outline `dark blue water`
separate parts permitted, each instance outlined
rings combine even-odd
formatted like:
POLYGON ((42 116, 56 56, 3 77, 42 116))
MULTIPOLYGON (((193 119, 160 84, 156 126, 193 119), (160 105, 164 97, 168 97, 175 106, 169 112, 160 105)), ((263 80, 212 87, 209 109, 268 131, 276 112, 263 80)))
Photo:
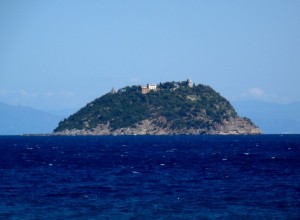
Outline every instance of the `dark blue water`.
POLYGON ((0 137, 0 219, 300 219, 300 135, 260 135, 258 136, 160 136, 80 137, 35 137, 5 136, 0 137))

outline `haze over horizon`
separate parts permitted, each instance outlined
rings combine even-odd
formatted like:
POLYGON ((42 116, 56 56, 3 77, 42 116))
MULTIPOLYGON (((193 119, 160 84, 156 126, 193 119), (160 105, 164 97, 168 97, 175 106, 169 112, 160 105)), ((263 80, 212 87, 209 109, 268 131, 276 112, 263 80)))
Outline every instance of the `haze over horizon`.
POLYGON ((46 1, 31 0, 27 1, 0 1, 0 100, 8 104, 29 106, 39 109, 52 109, 77 108, 110 91, 112 87, 118 89, 128 85, 192 79, 194 83, 209 85, 230 101, 257 100, 279 103, 300 102, 300 87, 298 86, 300 73, 300 2, 295 0, 281 1, 277 0, 249 1, 124 1, 46 1))

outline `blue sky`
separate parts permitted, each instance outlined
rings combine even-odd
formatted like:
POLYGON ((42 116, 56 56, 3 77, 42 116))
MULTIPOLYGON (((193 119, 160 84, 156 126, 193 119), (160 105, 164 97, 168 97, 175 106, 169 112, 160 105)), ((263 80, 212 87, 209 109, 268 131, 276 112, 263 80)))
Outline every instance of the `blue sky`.
POLYGON ((0 100, 10 104, 20 104, 42 109, 78 108, 109 91, 113 87, 117 89, 130 85, 184 80, 190 77, 195 83, 208 84, 231 101, 254 99, 280 103, 286 103, 300 101, 300 12, 300 0, 257 0, 247 1, 233 0, 223 1, 219 0, 211 1, 190 0, 182 1, 167 0, 157 1, 106 1, 30 0, 26 1, 2 0, 0 4, 0 100))

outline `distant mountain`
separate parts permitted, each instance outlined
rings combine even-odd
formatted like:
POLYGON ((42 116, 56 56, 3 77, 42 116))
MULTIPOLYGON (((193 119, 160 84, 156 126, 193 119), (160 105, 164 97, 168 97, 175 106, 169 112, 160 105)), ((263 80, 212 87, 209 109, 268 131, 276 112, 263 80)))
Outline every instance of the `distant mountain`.
POLYGON ((59 121, 63 119, 63 116, 58 116, 45 112, 28 107, 22 106, 15 106, 0 102, 0 135, 12 135, 29 134, 51 133, 57 125, 59 121))
POLYGON ((157 84, 148 84, 148 86, 128 86, 119 90, 108 93, 96 99, 66 119, 60 122, 58 127, 54 130, 55 134, 64 135, 125 135, 142 134, 159 135, 182 134, 259 134, 260 130, 252 123, 250 119, 239 117, 230 103, 218 93, 214 91, 211 87, 204 85, 193 85, 191 80, 180 82, 169 82, 157 84))
POLYGON ((289 104, 280 104, 258 101, 242 101, 240 102, 234 102, 232 103, 239 115, 250 117, 254 123, 258 125, 264 133, 269 134, 291 134, 295 133, 300 134, 300 102, 297 102, 289 104))

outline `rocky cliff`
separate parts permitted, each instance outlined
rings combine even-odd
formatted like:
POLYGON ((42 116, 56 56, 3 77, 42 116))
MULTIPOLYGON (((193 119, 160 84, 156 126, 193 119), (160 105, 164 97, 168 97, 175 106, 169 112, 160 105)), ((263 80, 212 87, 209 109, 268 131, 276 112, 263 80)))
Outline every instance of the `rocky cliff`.
POLYGON ((145 90, 145 94, 142 93, 142 88, 139 86, 126 87, 116 92, 114 91, 99 98, 90 103, 68 118, 60 122, 58 127, 54 131, 54 135, 143 135, 147 134, 152 135, 201 134, 261 134, 260 129, 252 123, 250 119, 239 117, 229 102, 223 97, 208 86, 202 85, 191 85, 190 81, 172 82, 160 83, 156 88, 145 90))

